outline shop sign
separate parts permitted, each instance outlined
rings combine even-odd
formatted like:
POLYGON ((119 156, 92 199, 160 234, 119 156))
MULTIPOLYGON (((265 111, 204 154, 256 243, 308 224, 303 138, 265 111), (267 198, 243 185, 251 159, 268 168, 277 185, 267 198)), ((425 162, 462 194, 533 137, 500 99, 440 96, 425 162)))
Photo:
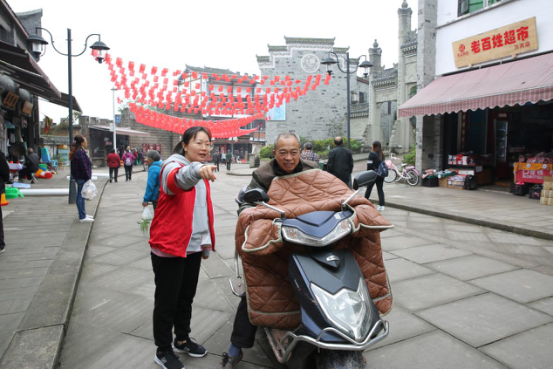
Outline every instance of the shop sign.
POLYGON ((22 114, 27 116, 31 116, 34 105, 32 103, 25 101, 21 108, 21 112, 22 114))
POLYGON ((19 100, 19 96, 11 92, 8 92, 4 98, 2 102, 2 106, 6 108, 11 110, 15 110, 15 107, 18 100, 19 100))
POLYGON ((529 52, 538 49, 538 41, 535 17, 528 19, 499 28, 474 36, 457 41, 452 44, 456 68, 459 68, 511 56, 515 57, 518 54, 529 52))
POLYGON ((144 143, 143 142, 142 147, 143 152, 148 152, 146 151, 153 150, 158 151, 158 153, 161 153, 161 145, 159 144, 152 144, 144 143))
POLYGON ((534 183, 539 184, 543 183, 543 176, 551 176, 551 172, 546 169, 542 170, 518 170, 516 173, 516 182, 534 183))

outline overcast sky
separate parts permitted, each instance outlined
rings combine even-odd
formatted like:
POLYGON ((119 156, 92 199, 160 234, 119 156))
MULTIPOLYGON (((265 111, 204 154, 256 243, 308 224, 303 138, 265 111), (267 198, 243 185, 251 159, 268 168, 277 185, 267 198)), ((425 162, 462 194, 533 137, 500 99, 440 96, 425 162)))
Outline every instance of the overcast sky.
MULTIPOLYGON (((260 74, 255 55, 268 55, 267 45, 285 45, 284 36, 295 37, 336 38, 335 47, 350 47, 350 58, 368 54, 368 49, 377 38, 383 52, 382 59, 387 68, 397 61, 398 37, 398 21, 397 10, 404 0, 359 0, 341 1, 281 0, 277 1, 241 0, 182 1, 106 0, 83 1, 79 0, 7 0, 14 12, 23 12, 43 8, 42 26, 52 33, 57 48, 65 53, 67 49, 67 28, 72 28, 73 54, 80 53, 89 34, 98 33, 109 47, 113 57, 121 57, 125 63, 130 61, 172 70, 183 69, 185 65, 214 67, 252 74, 260 74)), ((73 93, 86 115, 112 119, 112 87, 107 66, 94 61, 88 49, 82 56, 73 59, 73 93)), ((63 92, 68 92, 68 78, 67 57, 58 54, 48 44, 46 53, 38 63, 56 87, 63 92)), ((41 119, 47 114, 57 122, 68 114, 68 110, 42 101, 40 105, 41 119)), ((412 30, 417 26, 417 1, 409 0, 409 6, 413 9, 412 30)), ((94 36, 89 39, 89 46, 98 39, 94 36)), ((44 32, 42 36, 50 42, 48 35, 44 32)))

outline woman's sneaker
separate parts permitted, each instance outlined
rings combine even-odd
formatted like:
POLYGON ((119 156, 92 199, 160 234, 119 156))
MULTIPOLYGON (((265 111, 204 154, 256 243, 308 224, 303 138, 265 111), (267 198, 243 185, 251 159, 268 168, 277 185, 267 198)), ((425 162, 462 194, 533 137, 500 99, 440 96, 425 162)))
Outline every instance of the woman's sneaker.
POLYGON ((182 363, 179 359, 177 355, 170 349, 166 351, 160 351, 156 349, 154 360, 158 365, 165 369, 186 369, 182 363))
POLYGON ((188 337, 182 344, 178 344, 176 337, 173 344, 174 351, 181 353, 185 353, 193 357, 203 357, 207 354, 207 350, 202 346, 194 342, 188 337))
POLYGON ((380 211, 385 211, 385 206, 380 206, 380 211))

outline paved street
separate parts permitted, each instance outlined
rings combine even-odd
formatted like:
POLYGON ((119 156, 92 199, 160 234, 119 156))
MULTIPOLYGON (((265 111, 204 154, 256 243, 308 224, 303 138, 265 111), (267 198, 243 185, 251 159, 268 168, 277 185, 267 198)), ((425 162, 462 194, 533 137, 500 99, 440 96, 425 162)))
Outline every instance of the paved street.
MULTIPOLYGON (((405 210, 388 207, 384 216, 397 225, 395 229, 382 233, 384 254, 394 297, 394 308, 386 318, 391 326, 390 336, 378 346, 365 353, 369 368, 547 368, 553 367, 550 345, 553 336, 553 242, 405 210)), ((146 173, 133 175, 133 181, 107 184, 100 200, 88 242, 82 271, 61 356, 61 368, 158 368, 153 361, 154 349, 151 318, 154 286, 147 239, 140 231, 141 199, 145 185, 146 173)), ((223 169, 213 187, 218 251, 202 264, 201 277, 194 305, 192 336, 209 350, 209 356, 199 359, 181 356, 187 368, 214 368, 219 361, 221 353, 227 350, 237 298, 231 294, 227 278, 233 274, 234 231, 236 219, 234 196, 250 179, 246 176, 229 176, 223 169)), ((42 273, 52 274, 51 266, 16 265, 13 247, 0 256, 0 269, 3 293, 0 302, 7 300, 4 290, 12 294, 27 287, 29 295, 42 281, 29 279, 30 287, 4 285, 17 273, 27 274, 31 270, 45 268, 42 273)), ((263 335, 259 334, 255 349, 245 351, 244 361, 238 368, 277 368, 267 349, 263 335)), ((25 312, 9 312, 17 298, 13 296, 8 312, 0 316, 0 332, 6 337, 19 329, 28 316, 25 312)), ((74 229, 75 212, 59 211, 57 224, 73 224, 67 231, 74 229)), ((402 185, 384 187, 391 198, 396 191, 405 191, 402 185)), ((5 358, 0 365, 4 368, 20 367, 5 358)), ((6 217, 5 228, 18 215, 18 211, 6 217)), ((8 229, 9 245, 17 240, 8 229)), ((67 243, 67 236, 59 235, 60 239, 67 243)), ((31 240, 27 234, 22 239, 31 240)))

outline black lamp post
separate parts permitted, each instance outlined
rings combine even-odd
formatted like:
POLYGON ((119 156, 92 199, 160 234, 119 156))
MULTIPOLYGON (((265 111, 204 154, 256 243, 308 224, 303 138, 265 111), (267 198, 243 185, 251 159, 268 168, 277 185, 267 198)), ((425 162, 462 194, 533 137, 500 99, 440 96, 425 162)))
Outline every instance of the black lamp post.
MULTIPOLYGON (((339 56, 333 52, 329 52, 329 57, 321 62, 321 64, 326 65, 328 75, 332 75, 332 71, 331 69, 333 64, 337 64, 339 70, 347 75, 347 139, 348 149, 351 149, 350 138, 350 75, 351 71, 350 68, 350 63, 349 52, 346 53, 346 69, 345 71, 341 68, 339 62, 338 64, 339 56), (330 57, 330 54, 332 54, 337 58, 335 59, 330 57)), ((365 55, 363 55, 356 59, 359 59, 363 57, 366 59, 360 64, 355 66, 353 73, 355 73, 359 68, 363 68, 365 78, 369 75, 367 69, 373 66, 367 59, 365 55)))
MULTIPOLYGON (((49 34, 53 49, 60 54, 68 57, 68 90, 69 122, 69 147, 71 147, 73 140, 73 106, 72 83, 72 57, 76 57, 82 55, 87 49, 89 37, 98 36, 98 40, 90 46, 91 49, 99 51, 96 58, 101 65, 104 59, 104 52, 110 49, 106 44, 102 42, 100 34, 91 34, 86 38, 83 51, 78 54, 73 55, 71 51, 71 29, 67 29, 67 53, 60 52, 55 46, 52 34, 47 29, 38 27, 36 28, 37 34, 35 35, 31 35, 28 39, 31 44, 32 51, 37 59, 44 54, 44 49, 48 42, 43 37, 38 34, 38 30, 44 30, 49 34)), ((70 173, 69 195, 68 204, 75 204, 76 195, 75 180, 70 173)))

